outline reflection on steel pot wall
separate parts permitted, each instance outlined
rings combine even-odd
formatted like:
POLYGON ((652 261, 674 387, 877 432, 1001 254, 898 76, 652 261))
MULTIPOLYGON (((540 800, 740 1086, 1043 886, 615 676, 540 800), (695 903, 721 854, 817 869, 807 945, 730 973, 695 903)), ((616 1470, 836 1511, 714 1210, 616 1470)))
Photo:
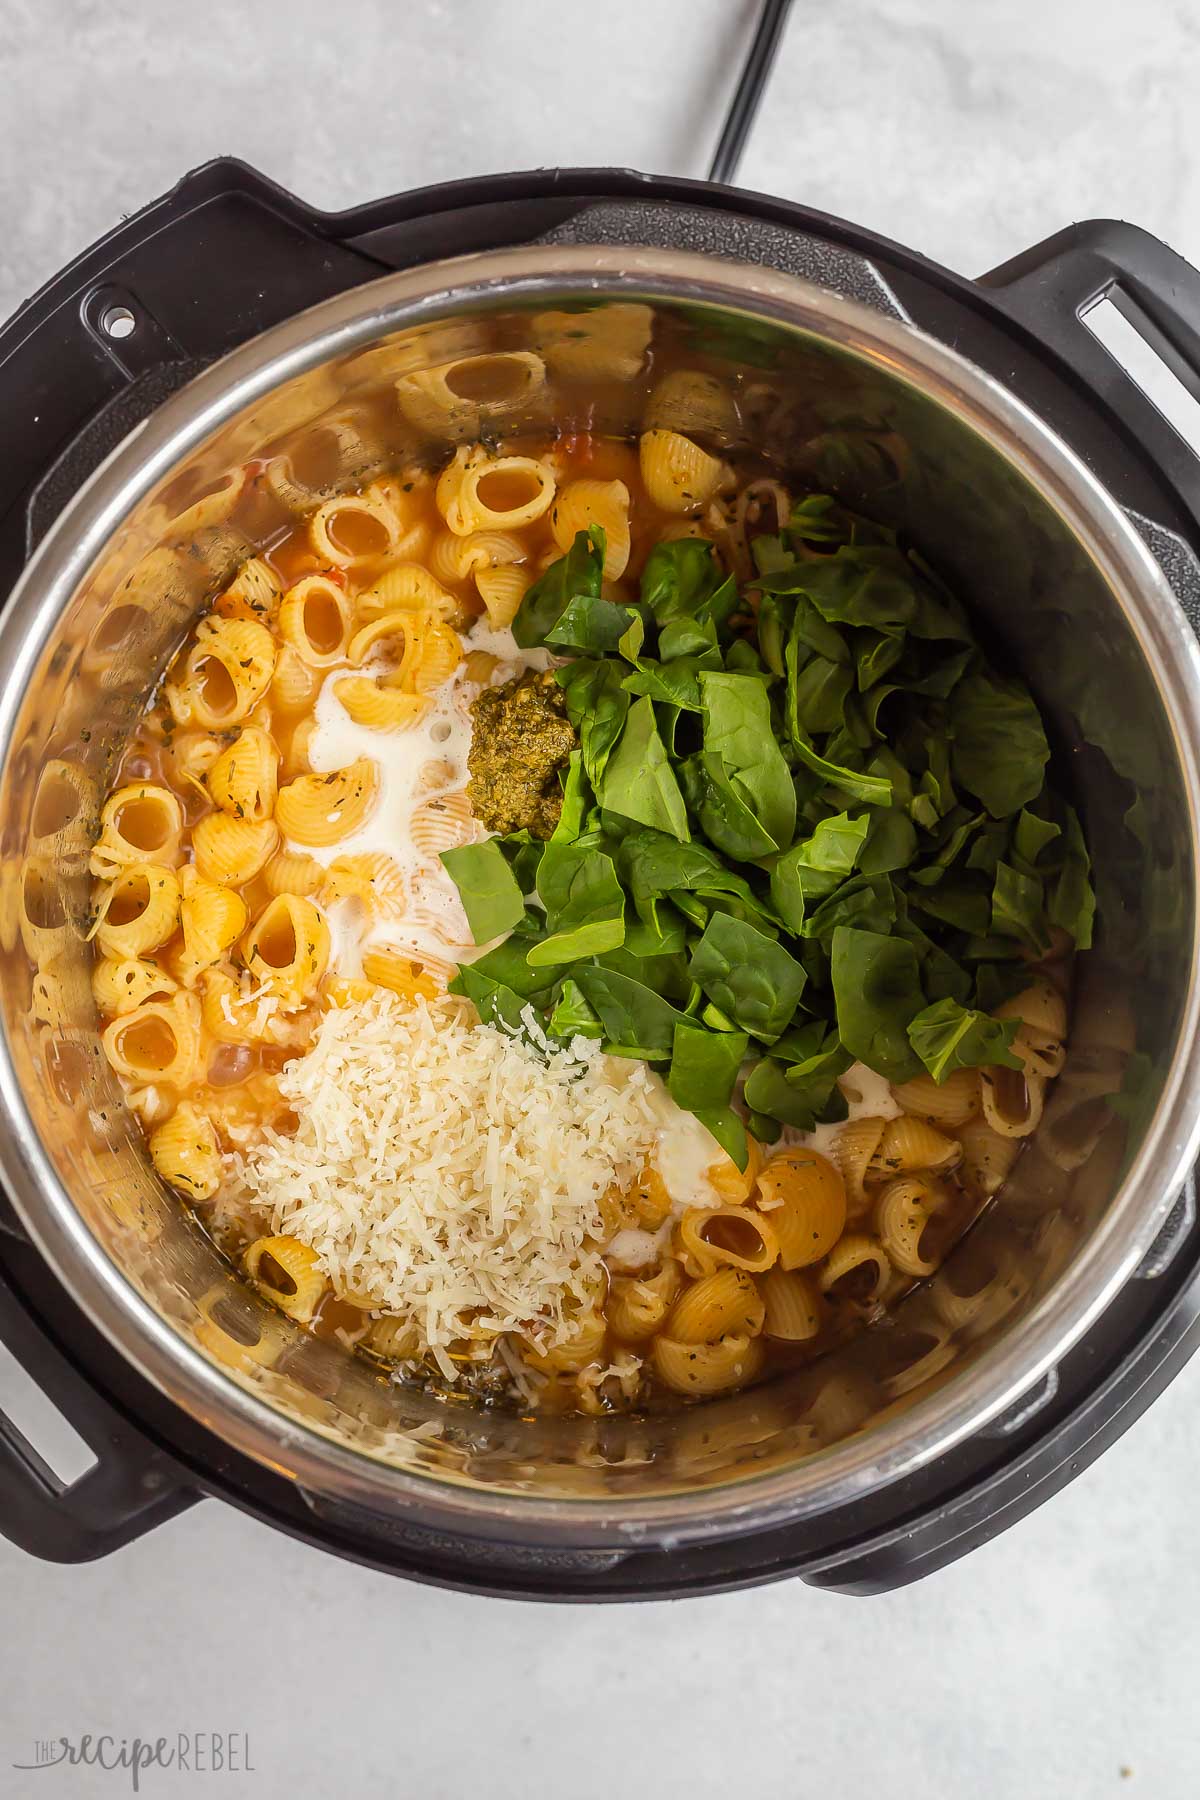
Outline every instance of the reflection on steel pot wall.
POLYGON ((1199 1127, 1194 938, 1200 656, 1160 571, 1126 518, 1064 447, 1003 388, 902 321, 777 273, 668 251, 563 247, 494 254, 390 277, 302 315, 217 366, 163 408, 101 471, 51 530, 0 625, 3 851, 0 912, 6 1038, 0 1163, 27 1228, 65 1284, 124 1354, 187 1410, 262 1464, 292 1474, 323 1508, 351 1505, 362 1518, 404 1515, 407 1529, 599 1555, 624 1542, 677 1543, 820 1513, 922 1466, 1020 1398, 1095 1318, 1142 1256, 1179 1188, 1199 1127), (973 601, 984 629, 1027 676, 1054 731, 1095 851, 1103 935, 1081 964, 1071 1054, 1035 1142, 993 1209, 890 1326, 769 1387, 662 1418, 531 1419, 482 1413, 388 1383, 334 1344, 314 1340, 242 1285, 146 1169, 141 1144, 98 1049, 89 981, 87 851, 113 754, 189 622, 240 562, 298 512, 409 456, 434 461, 461 440, 556 422, 625 433, 663 416, 726 449, 752 444, 852 504, 902 525, 934 567, 973 601), (453 364, 500 357, 484 387, 453 364), (681 368, 705 371, 708 382, 671 380, 681 368))

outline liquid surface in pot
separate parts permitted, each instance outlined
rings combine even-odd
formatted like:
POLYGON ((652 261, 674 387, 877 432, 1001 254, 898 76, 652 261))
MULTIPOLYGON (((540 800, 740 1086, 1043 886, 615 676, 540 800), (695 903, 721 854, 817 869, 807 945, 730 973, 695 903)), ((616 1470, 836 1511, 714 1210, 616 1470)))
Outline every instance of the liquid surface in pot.
MULTIPOLYGON (((438 469, 386 472, 271 532, 184 643, 121 761, 94 846, 96 993, 105 1050, 147 1132, 151 1160, 253 1282, 289 1315, 418 1379, 531 1408, 598 1411, 715 1395, 810 1358, 879 1321, 916 1282, 932 1283, 915 1381, 946 1361, 958 1294, 938 1295, 938 1265, 1011 1169, 1064 1057, 1070 952, 1090 941, 1091 895, 1079 822, 1045 780, 1046 738, 1026 689, 991 670, 956 599, 894 534, 751 459, 731 463, 666 427, 629 444, 585 435, 466 445, 438 469)), ((272 519, 297 472, 248 465, 238 500, 272 519)))

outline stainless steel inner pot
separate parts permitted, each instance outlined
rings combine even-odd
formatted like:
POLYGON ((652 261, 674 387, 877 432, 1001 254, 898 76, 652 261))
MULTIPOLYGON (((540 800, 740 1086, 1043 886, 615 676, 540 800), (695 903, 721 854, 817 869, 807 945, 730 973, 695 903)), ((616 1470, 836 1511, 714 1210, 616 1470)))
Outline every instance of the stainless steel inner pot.
POLYGON ((1111 1301, 1154 1239, 1195 1153, 1200 1127, 1195 934, 1200 653, 1162 573, 1127 517, 1039 418, 980 370, 906 324, 787 276, 706 256, 577 246, 500 252, 394 274, 296 317, 205 373, 125 441, 64 512, 35 555, 0 621, 0 941, 4 1034, 0 1057, 0 1171, 28 1231, 67 1289, 125 1357, 188 1413, 260 1463, 297 1481, 314 1507, 348 1507, 487 1540, 577 1547, 677 1543, 815 1515, 905 1476, 985 1425, 1034 1386, 1111 1301), (875 515, 902 522, 929 560, 973 605, 997 652, 1025 674, 1056 734, 1061 777, 1076 791, 1095 859, 1101 921, 1097 948, 1080 960, 1070 1058, 1036 1139, 1004 1191, 931 1288, 906 1301, 893 1324, 807 1370, 743 1395, 654 1418, 529 1419, 452 1404, 400 1387, 283 1318, 244 1285, 147 1167, 140 1137, 99 1050, 89 977, 87 853, 114 753, 191 621, 253 547, 230 503, 230 472, 263 460, 285 517, 412 455, 434 462, 460 440, 550 423, 625 433, 666 422, 729 448, 750 444, 875 515), (473 399, 471 380, 397 385, 397 379, 491 352, 516 350, 532 375, 506 398, 473 399), (660 374, 681 365, 718 376, 734 406, 663 417, 660 374))

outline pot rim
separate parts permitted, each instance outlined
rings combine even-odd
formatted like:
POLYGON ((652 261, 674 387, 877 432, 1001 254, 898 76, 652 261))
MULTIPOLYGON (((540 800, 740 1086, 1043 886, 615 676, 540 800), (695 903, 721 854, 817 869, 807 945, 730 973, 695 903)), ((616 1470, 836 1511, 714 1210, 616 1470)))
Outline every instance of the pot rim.
MULTIPOLYGON (((194 379, 124 439, 66 506, 19 578, 0 622, 0 765, 7 761, 24 688, 62 611, 132 507, 215 430, 289 379, 398 330, 496 303, 595 298, 695 303, 757 314, 876 363, 953 412, 1043 496, 1085 550, 1117 600, 1153 676, 1178 753, 1191 824, 1193 892, 1200 890, 1200 647, 1158 564, 1123 511, 1065 443, 999 382, 914 326, 800 279, 725 259, 666 250, 574 246, 495 251, 407 269, 330 299, 259 336, 194 379)), ((0 1040, 0 1171, 28 1235, 84 1312, 121 1355, 185 1413, 243 1454, 294 1481, 318 1501, 401 1511, 477 1536, 536 1532, 541 1540, 579 1546, 665 1544, 746 1532, 819 1515, 887 1486, 937 1459, 1003 1412, 1045 1376, 1106 1308, 1151 1245, 1200 1147, 1200 990, 1193 953, 1173 1063, 1144 1142, 1103 1218, 1071 1267, 1005 1339, 967 1371, 880 1426, 777 1471, 741 1477, 718 1487, 615 1500, 545 1499, 504 1488, 486 1490, 376 1459, 277 1412, 186 1343, 130 1283, 92 1236, 50 1163, 25 1106, 6 1033, 0 1040)))

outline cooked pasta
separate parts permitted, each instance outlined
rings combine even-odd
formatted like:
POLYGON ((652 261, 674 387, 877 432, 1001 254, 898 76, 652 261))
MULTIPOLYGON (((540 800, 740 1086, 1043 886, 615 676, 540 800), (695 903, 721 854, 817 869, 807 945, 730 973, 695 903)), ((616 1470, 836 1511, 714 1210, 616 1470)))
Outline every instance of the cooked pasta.
POLYGON ((328 1285, 318 1258, 311 1248, 290 1237, 276 1236, 256 1239, 247 1249, 243 1259, 246 1270, 252 1281, 286 1314, 303 1323, 311 1321, 328 1285))
POLYGON ((653 1341, 653 1364, 660 1379, 675 1392, 696 1397, 706 1397, 742 1386, 754 1379, 763 1366, 764 1352, 758 1339, 745 1335, 731 1335, 710 1343, 682 1343, 660 1333, 653 1341))
POLYGON ((846 1201, 844 1183, 835 1165, 814 1151, 787 1152, 767 1163, 757 1179, 758 1208, 766 1213, 777 1244, 780 1267, 791 1270, 817 1263, 831 1250, 846 1227, 846 1201))
POLYGON ((189 1198, 199 1201, 210 1199, 217 1192, 221 1177, 221 1157, 215 1131, 210 1120, 188 1101, 182 1101, 165 1121, 152 1132, 149 1139, 149 1153, 155 1168, 165 1181, 189 1198))
POLYGON ((199 1006, 193 995, 177 993, 169 1001, 149 1000, 106 1026, 101 1039, 104 1052, 114 1070, 134 1083, 148 1082, 184 1089, 198 1074, 201 1043, 199 1006))
POLYGON ((493 629, 502 630, 510 627, 533 580, 533 574, 523 565, 508 564, 476 569, 475 574, 476 587, 485 607, 488 621, 493 629))
POLYGON ((326 880, 326 866, 313 856, 303 853, 280 852, 273 856, 262 871, 262 883, 270 895, 290 893, 308 897, 317 893, 326 880))
POLYGON ((276 823, 287 838, 302 845, 319 847, 334 844, 357 831, 368 818, 376 800, 378 776, 375 765, 365 758, 327 776, 313 775, 300 776, 280 789, 276 805, 276 823))
POLYGON ((893 1097, 905 1112, 943 1131, 951 1131, 966 1124, 979 1110, 979 1076, 976 1068, 957 1069, 939 1084, 928 1075, 922 1075, 893 1087, 893 1097))
POLYGON ((92 874, 108 878, 115 876, 122 868, 146 862, 174 866, 180 859, 183 822, 183 810, 179 799, 165 787, 136 782, 121 788, 107 800, 101 812, 100 835, 91 853, 90 864, 92 874))
POLYGON ((252 557, 242 564, 235 578, 214 603, 214 610, 225 617, 258 620, 269 624, 274 619, 282 585, 279 575, 266 560, 260 557, 252 557))
POLYGON ((724 466, 690 439, 675 431, 655 429, 643 433, 640 442, 641 474, 648 496, 663 512, 681 514, 697 512, 713 498, 724 476, 724 466))
POLYGON ((166 695, 177 723, 184 726, 195 724, 207 730, 224 730, 245 720, 269 688, 276 661, 276 644, 269 630, 258 621, 207 616, 196 628, 194 645, 186 657, 179 678, 166 681, 166 695))
POLYGON ((342 586, 328 576, 312 575, 302 579, 285 593, 279 606, 278 629, 283 642, 305 663, 314 668, 330 667, 342 658, 351 633, 353 617, 351 604, 342 586))
POLYGON ((102 889, 97 902, 93 933, 101 954, 112 957, 137 958, 165 944, 175 931, 179 916, 180 902, 180 883, 172 868, 142 862, 124 869, 102 889))
POLYGON ((322 911, 310 900, 284 892, 272 899, 247 933, 243 946, 246 966, 252 976, 295 1001, 313 995, 328 965, 330 949, 330 932, 322 911))
POLYGON ((734 1205, 710 1208, 693 1208, 685 1212, 678 1228, 680 1255, 686 1270, 694 1279, 726 1266, 751 1272, 762 1272, 771 1266, 779 1254, 778 1240, 773 1227, 766 1217, 734 1205))
POLYGON ((944 1198, 930 1182, 910 1177, 904 1177, 888 1184, 880 1193, 875 1210, 875 1226, 879 1242, 893 1267, 914 1278, 922 1279, 933 1273, 941 1259, 926 1249, 926 1230, 932 1217, 944 1204, 944 1198))
POLYGON ((763 1331, 768 1337, 794 1343, 810 1341, 820 1334, 823 1324, 823 1306, 820 1293, 812 1277, 802 1272, 777 1266, 766 1273, 761 1288, 764 1305, 763 1331))
POLYGON ((690 1283, 674 1303, 664 1328, 666 1335, 685 1345, 707 1343, 731 1334, 755 1336, 762 1330, 765 1313, 764 1301, 754 1280, 739 1268, 721 1268, 690 1283))
POLYGON ((253 879, 265 866, 277 849, 280 833, 278 824, 272 819, 256 821, 226 812, 215 812, 199 820, 192 830, 192 846, 197 870, 210 880, 223 885, 241 885, 253 879))
POLYGON ((182 951, 176 961, 177 972, 186 987, 194 986, 201 973, 218 961, 230 949, 246 926, 248 914, 246 904, 240 894, 203 876, 193 864, 181 871, 180 927, 183 935, 182 951))
POLYGON ((170 972, 148 958, 104 956, 94 964, 92 974, 92 989, 97 1008, 101 1013, 115 1017, 134 1010, 150 999, 168 999, 177 991, 178 983, 170 972))
POLYGON ((551 507, 555 492, 555 477, 547 464, 526 456, 490 456, 480 447, 461 449, 437 481, 436 501, 450 531, 461 538, 482 530, 515 530, 540 518, 551 507))
POLYGON ((577 533, 598 525, 605 534, 603 573, 608 580, 618 580, 624 573, 631 553, 630 492, 621 480, 603 481, 584 478, 568 483, 558 490, 550 516, 554 539, 560 553, 569 549, 577 533))
POLYGON ((208 770, 206 781, 209 794, 217 806, 237 817, 260 823, 270 818, 273 812, 277 793, 279 756, 273 740, 264 730, 246 725, 232 743, 218 755, 208 770))

